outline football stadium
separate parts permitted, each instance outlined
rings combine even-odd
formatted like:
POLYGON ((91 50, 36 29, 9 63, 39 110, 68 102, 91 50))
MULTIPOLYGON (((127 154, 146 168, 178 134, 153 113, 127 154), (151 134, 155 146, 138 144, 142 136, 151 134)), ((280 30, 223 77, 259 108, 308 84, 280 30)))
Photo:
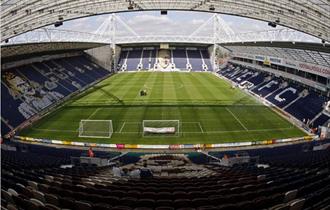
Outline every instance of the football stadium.
POLYGON ((243 210, 325 210, 330 208, 330 1, 324 0, 292 1, 284 0, 276 2, 265 0, 257 1, 175 0, 99 0, 49 1, 3 0, 1 7, 1 210, 243 210))

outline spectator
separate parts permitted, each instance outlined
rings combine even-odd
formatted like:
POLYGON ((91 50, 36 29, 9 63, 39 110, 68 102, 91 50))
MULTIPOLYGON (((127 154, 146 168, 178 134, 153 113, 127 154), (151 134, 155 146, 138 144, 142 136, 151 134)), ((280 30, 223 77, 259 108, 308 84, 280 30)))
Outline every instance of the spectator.
POLYGON ((229 159, 228 155, 226 154, 225 153, 223 159, 225 160, 229 159))
POLYGON ((122 171, 119 167, 115 166, 112 168, 112 170, 113 176, 117 177, 121 177, 122 173, 122 171))
POLYGON ((148 164, 144 163, 143 167, 140 171, 140 177, 143 178, 149 178, 153 177, 153 175, 150 169, 146 167, 148 166, 146 165, 148 164))
POLYGON ((92 149, 92 147, 90 147, 88 151, 88 157, 94 157, 94 153, 92 149))
POLYGON ((124 176, 129 176, 129 170, 127 168, 123 168, 122 173, 121 175, 124 176))
POLYGON ((140 169, 138 169, 132 168, 129 174, 130 177, 136 179, 140 179, 141 175, 141 173, 140 169))

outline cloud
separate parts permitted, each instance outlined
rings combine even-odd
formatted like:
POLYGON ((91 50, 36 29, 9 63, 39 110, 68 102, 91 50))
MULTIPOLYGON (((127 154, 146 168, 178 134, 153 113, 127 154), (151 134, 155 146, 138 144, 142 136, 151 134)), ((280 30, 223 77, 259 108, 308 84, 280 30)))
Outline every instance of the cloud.
MULTIPOLYGON (((201 25, 205 22, 205 18, 191 19, 188 21, 181 19, 177 19, 170 16, 165 16, 145 14, 137 14, 137 15, 127 20, 127 24, 136 32, 141 35, 162 35, 166 34, 171 35, 189 35, 201 25)), ((125 27, 119 27, 120 33, 124 34, 125 27)))
MULTIPOLYGON (((121 13, 115 14, 119 17, 133 30, 140 35, 183 35, 187 36, 192 33, 210 18, 213 14, 209 13, 174 11, 169 11, 168 15, 160 15, 159 12, 153 11, 149 11, 147 12, 139 12, 121 13)), ((221 17, 234 32, 239 34, 242 33, 271 30, 267 23, 267 22, 229 15, 221 15, 221 17)), ((91 17, 83 18, 65 22, 59 29, 64 29, 78 31, 89 32, 93 33, 101 26, 104 21, 108 19, 110 15, 100 15, 91 17)), ((132 36, 132 33, 125 27, 121 24, 117 22, 116 36, 132 36)), ((213 24, 208 24, 196 35, 199 36, 212 36, 213 30, 213 24)), ((319 41, 319 40, 311 36, 302 33, 300 36, 302 40, 307 41, 319 41)), ((277 29, 286 28, 281 26, 277 26, 277 29)))

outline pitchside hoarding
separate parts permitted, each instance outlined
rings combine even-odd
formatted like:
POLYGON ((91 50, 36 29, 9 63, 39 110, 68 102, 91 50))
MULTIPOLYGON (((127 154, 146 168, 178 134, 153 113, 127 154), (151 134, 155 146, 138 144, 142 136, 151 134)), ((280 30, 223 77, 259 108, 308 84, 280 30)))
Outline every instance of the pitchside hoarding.
POLYGON ((297 61, 281 58, 259 55, 252 55, 241 53, 237 53, 233 56, 238 57, 260 61, 268 65, 274 64, 284 66, 291 68, 293 68, 307 72, 322 76, 328 78, 330 78, 330 67, 317 65, 318 64, 314 64, 303 62, 297 61))

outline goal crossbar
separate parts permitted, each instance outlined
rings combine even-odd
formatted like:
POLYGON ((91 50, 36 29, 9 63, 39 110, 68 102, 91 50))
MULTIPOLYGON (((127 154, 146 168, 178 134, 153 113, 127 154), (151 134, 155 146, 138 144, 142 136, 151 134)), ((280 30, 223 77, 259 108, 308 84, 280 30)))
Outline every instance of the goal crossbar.
POLYGON ((111 137, 113 133, 113 129, 112 120, 91 120, 87 119, 85 120, 81 120, 79 124, 79 137, 86 138, 111 138, 111 137))

